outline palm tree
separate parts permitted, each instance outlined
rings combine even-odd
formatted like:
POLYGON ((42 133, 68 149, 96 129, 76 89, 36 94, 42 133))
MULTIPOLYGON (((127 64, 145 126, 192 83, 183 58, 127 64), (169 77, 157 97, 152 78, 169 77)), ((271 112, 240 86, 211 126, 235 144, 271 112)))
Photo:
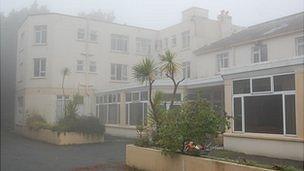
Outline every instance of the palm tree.
MULTIPOLYGON (((62 71, 62 77, 63 75, 62 79, 62 83, 61 87, 62 87, 63 98, 64 108, 66 106, 65 99, 66 101, 65 97, 64 86, 66 76, 69 74, 69 70, 66 66, 62 71)), ((64 110, 64 114, 66 117, 66 110, 64 110)))
POLYGON ((167 77, 173 81, 174 87, 171 101, 170 105, 170 109, 172 108, 175 100, 177 89, 179 85, 185 78, 182 79, 178 81, 176 79, 176 75, 180 70, 181 66, 179 63, 175 62, 176 55, 168 50, 167 50, 164 55, 160 55, 160 59, 162 64, 160 68, 161 70, 161 72, 165 73, 166 77, 167 77))
POLYGON ((149 101, 151 108, 151 112, 156 123, 157 123, 157 119, 158 117, 156 111, 155 113, 155 108, 154 103, 152 99, 152 86, 155 80, 155 76, 157 68, 155 61, 148 58, 144 58, 141 62, 133 67, 133 72, 134 78, 138 80, 139 82, 144 83, 144 82, 148 83, 149 87, 149 94, 148 92, 149 97, 149 101))
POLYGON ((61 85, 63 93, 63 96, 65 96, 64 88, 64 84, 66 76, 69 74, 69 70, 66 66, 62 71, 62 77, 63 75, 62 80, 62 85, 61 85))

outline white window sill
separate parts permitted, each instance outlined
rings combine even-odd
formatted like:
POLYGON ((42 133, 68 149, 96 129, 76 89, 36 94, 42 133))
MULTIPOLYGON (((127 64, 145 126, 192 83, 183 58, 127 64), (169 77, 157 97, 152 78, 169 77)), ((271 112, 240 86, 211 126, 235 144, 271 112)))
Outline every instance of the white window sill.
POLYGON ((130 53, 127 51, 122 51, 110 50, 111 53, 117 53, 124 54, 128 55, 130 53))
POLYGON ((45 75, 44 77, 32 77, 32 79, 46 79, 45 75))
POLYGON ((91 43, 98 44, 98 41, 97 40, 95 41, 83 39, 76 39, 76 41, 82 42, 86 42, 91 43))
POLYGON ((33 46, 47 46, 47 43, 33 43, 33 46))
POLYGON ((111 83, 129 83, 129 81, 127 80, 110 80, 111 83))

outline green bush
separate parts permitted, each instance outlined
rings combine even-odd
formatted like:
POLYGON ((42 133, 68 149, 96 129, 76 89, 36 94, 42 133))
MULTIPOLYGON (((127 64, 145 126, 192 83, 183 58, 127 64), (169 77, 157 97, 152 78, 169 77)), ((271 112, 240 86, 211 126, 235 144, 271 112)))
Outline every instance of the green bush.
POLYGON ((55 126, 53 130, 59 132, 75 132, 92 135, 103 135, 105 131, 104 125, 102 124, 98 118, 91 116, 84 116, 78 117, 80 116, 76 116, 70 117, 72 116, 68 115, 67 116, 60 120, 55 126))
POLYGON ((184 143, 185 142, 190 140, 198 144, 206 144, 212 142, 215 137, 220 133, 224 132, 226 127, 228 126, 228 122, 225 116, 222 116, 216 113, 208 102, 201 100, 186 102, 179 108, 172 109, 167 111, 162 115, 160 127, 158 133, 159 139, 157 143, 162 148, 165 153, 170 153, 180 151, 182 151, 184 143))
POLYGON ((33 114, 29 115, 26 119, 26 125, 29 129, 34 130, 46 129, 50 129, 51 127, 41 115, 36 114, 33 114))

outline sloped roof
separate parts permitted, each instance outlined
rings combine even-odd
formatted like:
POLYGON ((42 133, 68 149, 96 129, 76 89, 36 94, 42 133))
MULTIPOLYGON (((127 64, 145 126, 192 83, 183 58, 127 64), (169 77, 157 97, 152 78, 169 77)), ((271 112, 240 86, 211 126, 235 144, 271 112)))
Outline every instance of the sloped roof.
POLYGON ((233 34, 228 37, 225 38, 212 43, 208 45, 202 47, 194 51, 194 54, 198 55, 225 49, 239 44, 243 44, 249 42, 256 41, 254 40, 264 39, 278 35, 286 33, 289 33, 297 31, 304 30, 304 12, 303 12, 291 15, 281 18, 273 20, 263 23, 251 26, 239 32, 233 34))

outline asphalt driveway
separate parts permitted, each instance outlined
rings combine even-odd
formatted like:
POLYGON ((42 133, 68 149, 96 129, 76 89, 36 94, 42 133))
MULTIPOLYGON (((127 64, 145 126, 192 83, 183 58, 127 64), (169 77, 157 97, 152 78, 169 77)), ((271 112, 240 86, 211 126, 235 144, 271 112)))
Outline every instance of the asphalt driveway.
POLYGON ((107 136, 105 138, 105 142, 100 144, 75 145, 65 146, 58 146, 28 139, 14 133, 1 131, 1 171, 55 171, 78 170, 83 170, 83 168, 93 168, 97 166, 107 166, 111 165, 111 169, 97 169, 100 170, 125 170, 116 168, 113 166, 123 165, 125 158, 125 145, 133 142, 133 140, 107 136))

